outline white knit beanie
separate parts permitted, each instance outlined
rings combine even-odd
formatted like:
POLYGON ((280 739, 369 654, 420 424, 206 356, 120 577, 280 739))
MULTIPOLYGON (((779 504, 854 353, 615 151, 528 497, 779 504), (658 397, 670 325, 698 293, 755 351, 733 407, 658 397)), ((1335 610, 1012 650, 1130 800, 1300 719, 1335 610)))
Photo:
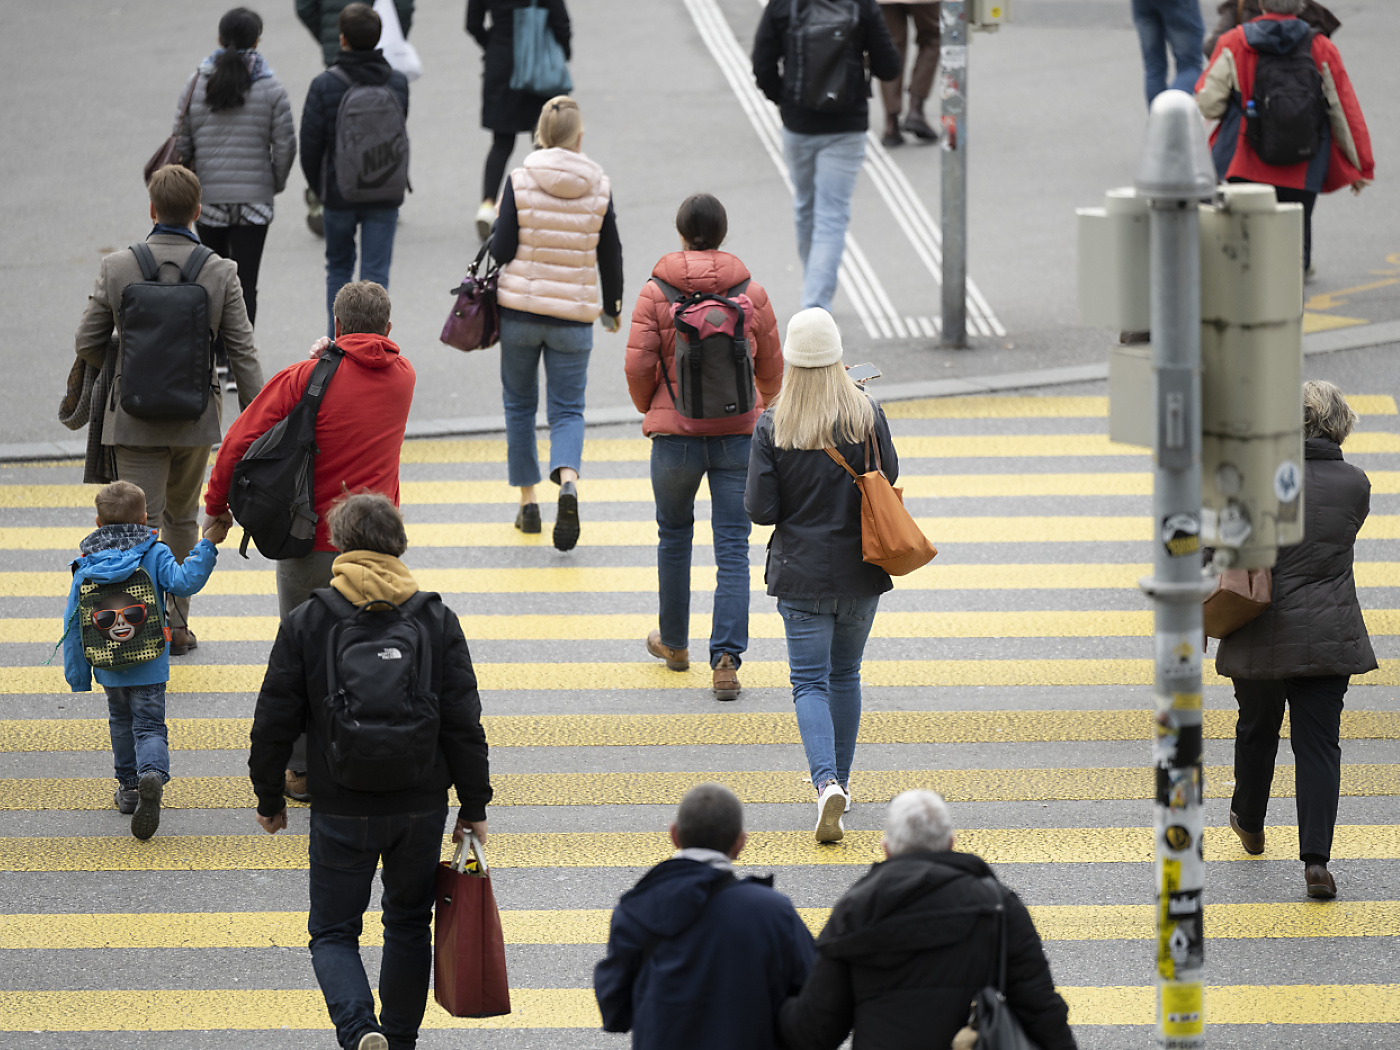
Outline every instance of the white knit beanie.
POLYGON ((798 311, 789 321, 783 348, 783 357, 789 366, 805 368, 820 368, 840 362, 844 353, 838 329, 831 315, 819 306, 798 311))

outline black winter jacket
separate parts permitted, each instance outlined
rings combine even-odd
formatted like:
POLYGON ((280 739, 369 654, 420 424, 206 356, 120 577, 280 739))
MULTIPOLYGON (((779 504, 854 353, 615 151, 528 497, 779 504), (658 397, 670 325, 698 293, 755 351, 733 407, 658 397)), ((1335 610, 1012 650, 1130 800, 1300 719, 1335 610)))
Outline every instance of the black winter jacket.
MULTIPOLYGON (((300 161, 308 186, 318 193, 325 207, 336 209, 380 209, 397 207, 402 204, 402 196, 396 201, 371 204, 354 204, 344 201, 336 187, 336 172, 333 154, 336 136, 336 125, 340 104, 349 87, 336 75, 327 71, 314 78, 308 90, 300 127, 300 161)), ((379 49, 371 51, 340 51, 333 65, 340 67, 358 84, 377 85, 387 84, 400 101, 407 118, 409 99, 409 87, 405 76, 391 67, 379 49)))
POLYGON ((340 787, 332 777, 322 748, 328 722, 326 656, 327 638, 338 617, 317 595, 339 598, 326 589, 317 591, 283 621, 268 660, 268 668, 257 700, 252 729, 249 768, 260 814, 272 817, 283 810, 285 772, 295 738, 307 732, 308 783, 314 810, 330 814, 357 816, 426 812, 446 804, 448 786, 456 785, 462 821, 482 821, 493 792, 489 782, 488 745, 480 720, 481 708, 471 657, 458 618, 440 600, 428 601, 420 610, 418 622, 432 647, 432 686, 440 705, 439 751, 435 765, 419 788, 389 793, 366 793, 340 787))
POLYGON ((1216 658, 1217 673, 1233 678, 1256 680, 1363 674, 1378 667, 1357 598, 1353 566, 1355 540, 1369 512, 1370 482, 1362 469, 1344 461, 1340 445, 1325 438, 1308 438, 1305 443, 1304 509, 1305 531, 1303 543, 1280 548, 1272 572, 1272 602, 1258 618, 1221 640, 1216 658))
MULTIPOLYGON (((875 866, 839 900, 817 942, 817 961, 800 995, 785 1002, 780 1015, 780 1035, 787 1050, 835 1050, 854 1028, 853 1050, 924 1050, 947 1047, 968 1018, 971 1000, 982 987, 994 982, 998 940, 995 895, 980 879, 993 873, 985 862, 973 854, 951 852, 901 854, 875 866)), ((1000 886, 1007 927, 1006 998, 1030 1039, 1044 1050, 1074 1050, 1076 1044, 1067 1021, 1068 1008, 1055 989, 1041 942, 1026 908, 1015 894, 1000 886)))
MULTIPOLYGON (((534 130, 543 107, 550 97, 510 89, 514 60, 514 11, 530 5, 530 0, 468 0, 465 30, 483 47, 482 127, 494 132, 514 134, 534 130)), ((539 0, 536 5, 548 10, 547 25, 568 59, 571 55, 571 23, 564 0, 539 0)))
MULTIPOLYGON (((752 58, 756 83, 765 96, 780 107, 784 127, 795 133, 809 135, 864 131, 868 128, 868 99, 871 93, 869 79, 893 80, 903 72, 904 56, 895 49, 877 0, 855 0, 861 12, 857 37, 847 56, 847 73, 853 101, 848 109, 831 112, 823 112, 802 108, 798 103, 798 86, 786 80, 795 63, 788 30, 794 0, 768 0, 756 34, 752 58)), ((805 7, 806 0, 795 1, 805 7)))
MULTIPOLYGON (((744 506, 753 523, 776 526, 768 547, 765 578, 769 595, 802 599, 872 597, 892 589, 890 577, 882 568, 862 561, 861 492, 850 476, 822 450, 784 450, 774 447, 772 410, 762 414, 753 432, 744 506)), ((875 403, 875 432, 884 473, 892 484, 898 478, 898 460, 883 410, 875 403)), ((858 474, 865 472, 865 444, 847 444, 837 448, 858 474)))
MULTIPOLYGON (((324 64, 328 67, 334 63, 340 50, 338 21, 340 13, 354 0, 296 0, 296 12, 298 17, 322 46, 324 64)), ((394 0, 394 5, 405 39, 410 32, 414 11, 414 0, 394 0)))

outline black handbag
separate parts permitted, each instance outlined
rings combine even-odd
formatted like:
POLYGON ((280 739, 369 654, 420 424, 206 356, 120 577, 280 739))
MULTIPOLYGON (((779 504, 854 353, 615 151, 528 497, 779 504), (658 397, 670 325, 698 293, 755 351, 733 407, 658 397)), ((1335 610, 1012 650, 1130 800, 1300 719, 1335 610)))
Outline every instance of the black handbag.
POLYGON ((1007 950, 1006 911, 1001 886, 992 875, 979 880, 989 886, 997 896, 997 904, 989 906, 987 910, 995 914, 998 927, 998 947, 995 983, 982 988, 972 1001, 968 1024, 954 1039, 954 1046, 971 1046, 978 1050, 1042 1050, 1026 1034, 1004 995, 1006 980, 1007 950), (976 1034, 970 1044, 965 1037, 969 1030, 976 1034))

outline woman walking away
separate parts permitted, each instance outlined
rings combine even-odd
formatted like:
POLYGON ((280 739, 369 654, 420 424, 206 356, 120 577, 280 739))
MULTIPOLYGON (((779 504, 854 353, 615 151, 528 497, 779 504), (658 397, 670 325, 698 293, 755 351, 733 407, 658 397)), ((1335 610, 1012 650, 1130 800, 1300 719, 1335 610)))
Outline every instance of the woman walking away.
POLYGON ((861 714, 861 659, 881 594, 893 586, 886 571, 862 560, 861 494, 847 472, 824 451, 833 447, 858 474, 872 468, 876 456, 889 482, 897 481, 898 461, 884 413, 844 372, 840 334, 827 311, 811 307, 796 314, 789 323, 783 348, 786 367, 782 388, 773 407, 760 418, 753 435, 744 507, 754 523, 774 525, 764 577, 784 622, 796 714, 812 780, 818 794, 817 842, 832 842, 843 838, 841 815, 850 806, 849 781, 861 714))
MULTIPOLYGON (((242 7, 227 11, 218 26, 219 48, 206 58, 177 104, 183 109, 187 91, 190 103, 180 126, 178 149, 185 165, 194 169, 202 189, 202 210, 196 225, 201 241, 219 255, 237 262, 239 279, 250 323, 256 322, 258 274, 265 241, 274 210, 273 197, 284 190, 296 155, 296 137, 288 94, 257 49, 263 26, 259 14, 242 7)), ((214 344, 221 372, 228 366, 220 338, 214 344)))
POLYGON ((467 0, 466 31, 483 47, 482 127, 492 132, 492 144, 485 163, 481 204, 475 217, 479 240, 487 240, 496 217, 496 201, 517 134, 534 130, 536 120, 548 97, 510 88, 514 65, 514 11, 534 5, 548 8, 547 25, 568 59, 570 55, 571 26, 564 0, 467 0))
POLYGON ((689 667, 690 579, 695 497, 702 478, 708 476, 717 580, 709 652, 715 699, 735 700, 741 690, 737 672, 748 643, 750 522, 742 506, 753 427, 765 405, 773 400, 781 385, 782 366, 776 320, 766 293, 736 256, 718 250, 727 233, 727 215, 720 201, 708 194, 696 194, 683 201, 675 217, 682 250, 662 256, 643 287, 633 313, 625 366, 630 396, 639 411, 644 412, 643 431, 652 440, 651 473, 657 515, 660 629, 649 632, 647 650, 678 672, 689 667), (672 400, 680 381, 675 362, 676 333, 671 302, 695 294, 711 294, 737 303, 744 316, 740 331, 746 335, 753 370, 733 368, 735 380, 756 390, 751 411, 714 418, 683 417, 672 400))
POLYGON ((1290 711, 1300 849, 1308 897, 1335 898, 1336 883, 1327 869, 1338 808, 1341 763, 1340 720, 1350 676, 1378 668, 1359 605, 1353 571, 1354 541, 1369 512, 1370 482, 1362 469, 1343 460, 1341 446, 1358 418, 1335 385, 1311 380, 1303 387, 1305 450, 1303 543, 1279 549, 1272 573, 1272 602, 1259 617, 1222 639, 1216 658, 1216 671, 1232 679, 1239 710, 1235 747, 1235 787, 1228 821, 1250 855, 1265 852, 1264 826, 1285 702, 1290 711))
POLYGON ((576 101, 560 95, 543 106, 536 129, 537 149, 514 171, 505 186, 490 252, 502 264, 499 285, 502 390, 507 430, 508 482, 522 490, 515 526, 528 534, 542 531, 535 487, 541 479, 535 439, 539 361, 544 360, 550 440, 550 478, 561 487, 552 542, 562 552, 575 547, 580 531, 576 483, 582 455, 585 391, 595 318, 610 333, 619 329, 622 291, 622 256, 608 178, 601 167, 580 152, 584 124, 576 101))

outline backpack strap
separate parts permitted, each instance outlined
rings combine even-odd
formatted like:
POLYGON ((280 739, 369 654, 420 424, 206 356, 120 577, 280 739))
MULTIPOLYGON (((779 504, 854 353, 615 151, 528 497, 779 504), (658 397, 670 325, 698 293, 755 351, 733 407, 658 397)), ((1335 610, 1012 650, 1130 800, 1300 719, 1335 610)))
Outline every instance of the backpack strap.
POLYGON ((326 71, 345 84, 347 88, 355 86, 355 82, 351 76, 341 67, 337 65, 333 65, 326 71))
POLYGON ((731 298, 745 292, 751 281, 751 278, 746 278, 726 291, 724 295, 731 298))
POLYGON ((131 245, 129 249, 135 257, 142 274, 144 280, 150 282, 159 280, 159 265, 149 247, 145 242, 138 242, 131 245))
POLYGON ((214 254, 210 248, 202 244, 197 244, 186 261, 180 272, 180 281, 184 283, 194 283, 205 264, 214 254))
POLYGON ((683 297, 683 293, 678 289, 658 277, 652 276, 649 280, 657 285, 662 291, 669 303, 673 304, 679 301, 683 297))

